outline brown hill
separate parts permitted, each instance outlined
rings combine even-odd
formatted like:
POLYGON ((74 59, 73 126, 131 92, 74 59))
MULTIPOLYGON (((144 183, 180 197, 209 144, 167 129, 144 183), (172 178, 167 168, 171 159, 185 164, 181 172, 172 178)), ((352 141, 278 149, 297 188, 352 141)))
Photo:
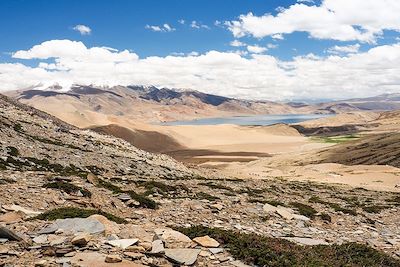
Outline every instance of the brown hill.
POLYGON ((146 151, 158 153, 162 152, 185 149, 184 147, 178 143, 175 139, 169 136, 156 131, 148 131, 136 129, 132 130, 118 125, 112 124, 113 125, 102 126, 93 128, 91 129, 97 132, 102 133, 117 137, 122 139, 137 147, 146 151))

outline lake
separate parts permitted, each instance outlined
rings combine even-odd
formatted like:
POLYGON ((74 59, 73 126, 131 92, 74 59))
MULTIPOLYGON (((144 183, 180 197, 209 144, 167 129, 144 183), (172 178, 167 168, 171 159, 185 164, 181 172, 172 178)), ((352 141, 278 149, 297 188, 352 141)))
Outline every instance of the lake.
POLYGON ((320 114, 290 114, 272 115, 268 114, 268 115, 239 116, 230 117, 210 118, 199 119, 182 121, 165 122, 160 125, 210 125, 229 124, 250 126, 253 125, 270 125, 280 123, 290 124, 291 123, 296 123, 304 121, 332 116, 334 115, 320 114))

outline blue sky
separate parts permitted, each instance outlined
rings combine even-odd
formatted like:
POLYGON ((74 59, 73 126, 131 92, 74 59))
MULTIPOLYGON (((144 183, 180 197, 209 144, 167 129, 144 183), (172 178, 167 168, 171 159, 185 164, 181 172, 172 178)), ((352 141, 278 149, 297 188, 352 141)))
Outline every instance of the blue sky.
POLYGON ((280 100, 362 97, 391 92, 400 92, 400 0, 390 0, 212 0, 193 1, 175 0, 95 0, 1 0, 0 5, 0 91, 28 88, 34 87, 44 89, 55 83, 62 85, 66 91, 73 83, 80 83, 109 86, 135 84, 196 90, 235 97, 280 100))
MULTIPOLYGON (((81 40, 88 46, 107 46, 119 49, 130 49, 144 57, 156 55, 163 56, 176 52, 188 53, 194 51, 201 53, 211 50, 226 51, 233 50, 229 44, 234 38, 231 33, 224 28, 215 26, 215 21, 228 21, 236 19, 239 15, 251 12, 255 15, 262 15, 266 13, 276 14, 277 7, 288 7, 297 1, 267 0, 234 0, 216 1, 210 0, 194 1, 172 0, 152 0, 140 1, 120 0, 116 1, 96 0, 87 0, 83 1, 75 0, 37 0, 33 1, 25 0, 15 0, 11 1, 0 1, 0 22, 2 26, 0 30, 0 52, 11 52, 22 49, 27 49, 46 40, 61 39, 81 40), (170 32, 155 32, 145 29, 145 25, 163 25, 165 22, 177 30, 170 32), (87 25, 92 29, 92 34, 83 36, 71 28, 78 24, 87 25), (189 27, 192 20, 207 25, 211 29, 196 29, 189 27), (185 26, 177 22, 182 19, 186 21, 185 26)), ((335 43, 330 40, 316 41, 308 38, 306 33, 295 33, 282 40, 274 40, 269 37, 260 39, 248 37, 242 38, 243 42, 253 45, 257 44, 263 46, 271 43, 279 46, 275 49, 270 49, 269 54, 277 56, 282 59, 289 59, 296 55, 311 53, 321 53, 335 43)), ((342 42, 345 44, 354 42, 342 42)))

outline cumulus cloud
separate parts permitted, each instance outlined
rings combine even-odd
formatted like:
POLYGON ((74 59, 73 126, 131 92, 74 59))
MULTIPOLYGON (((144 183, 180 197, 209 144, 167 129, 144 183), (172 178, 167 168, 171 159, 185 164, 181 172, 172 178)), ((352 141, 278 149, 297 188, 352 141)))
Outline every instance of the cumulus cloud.
POLYGON ((356 45, 340 46, 336 45, 328 49, 327 52, 332 54, 349 53, 356 53, 359 51, 360 45, 361 44, 354 44, 356 45))
POLYGON ((210 29, 210 27, 206 25, 201 23, 194 20, 194 21, 191 22, 190 26, 191 28, 200 29, 210 29))
POLYGON ((171 32, 177 30, 168 24, 166 22, 165 24, 158 26, 160 25, 147 25, 146 24, 145 29, 148 29, 152 31, 159 32, 171 32))
POLYGON ((268 49, 266 47, 262 47, 257 45, 249 45, 248 44, 247 49, 250 53, 260 54, 266 52, 268 49))
POLYGON ((246 44, 238 40, 234 40, 230 42, 230 46, 237 47, 247 46, 246 45, 246 44))
POLYGON ((90 35, 92 30, 88 26, 79 24, 79 25, 74 26, 73 29, 73 30, 77 31, 82 35, 90 35))
POLYGON ((35 86, 44 89, 57 83, 68 89, 73 83, 88 85, 151 85, 174 88, 193 89, 215 94, 244 98, 277 100, 282 99, 326 98, 363 97, 390 92, 400 92, 400 44, 384 45, 375 47, 365 52, 333 55, 322 57, 314 55, 299 56, 289 61, 282 61, 270 55, 264 54, 253 54, 248 57, 242 57, 240 53, 211 51, 201 54, 196 53, 174 56, 141 58, 136 54, 127 50, 119 51, 104 47, 88 47, 81 42, 66 40, 52 40, 34 46, 28 50, 15 51, 13 58, 40 61, 36 67, 19 63, 0 63, 0 91, 13 90, 35 86))
POLYGON ((302 3, 297 3, 285 9, 281 8, 276 15, 266 14, 262 16, 257 16, 251 13, 245 15, 241 15, 238 20, 224 22, 225 24, 235 37, 241 37, 249 35, 259 38, 270 36, 274 38, 282 38, 282 34, 289 34, 295 32, 307 32, 312 38, 321 39, 330 39, 342 41, 351 41, 356 40, 362 42, 374 43, 378 37, 382 35, 384 30, 389 30, 400 31, 400 1, 396 0, 382 0, 378 1, 374 0, 323 0, 320 5, 315 4, 309 5, 302 3))

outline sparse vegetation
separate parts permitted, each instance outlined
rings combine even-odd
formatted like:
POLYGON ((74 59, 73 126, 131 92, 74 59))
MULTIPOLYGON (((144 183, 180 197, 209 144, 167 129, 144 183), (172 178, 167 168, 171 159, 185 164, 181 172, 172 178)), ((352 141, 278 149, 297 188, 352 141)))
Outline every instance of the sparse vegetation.
POLYGON ((81 192, 84 197, 91 197, 91 192, 88 190, 77 186, 68 182, 60 181, 55 181, 57 182, 52 182, 44 184, 43 187, 45 188, 49 188, 58 189, 69 194, 76 194, 78 191, 81 192))
POLYGON ((14 123, 13 129, 18 132, 23 132, 23 129, 21 124, 20 123, 16 123, 15 125, 14 123))
POLYGON ((286 205, 286 204, 280 201, 276 200, 256 199, 258 198, 251 198, 247 201, 250 203, 256 203, 269 204, 276 207, 278 206, 282 206, 285 207, 286 205))
POLYGON ((144 195, 139 194, 135 192, 132 190, 125 191, 123 190, 119 187, 110 182, 106 181, 102 179, 99 179, 97 187, 101 187, 107 189, 117 194, 120 193, 125 193, 127 194, 133 199, 140 203, 140 207, 152 209, 156 209, 158 205, 155 201, 151 199, 144 195))
POLYGON ((328 222, 331 222, 332 220, 331 216, 329 214, 325 213, 322 213, 318 216, 322 219, 321 220, 328 222))
POLYGON ((333 136, 331 137, 312 137, 311 139, 317 142, 329 143, 333 143, 337 144, 346 142, 359 139, 361 137, 358 135, 350 134, 352 135, 333 136))
POLYGON ((382 205, 372 205, 370 206, 363 206, 362 209, 367 212, 370 213, 379 213, 383 210, 389 208, 390 208, 390 206, 382 205))
POLYGON ((120 224, 125 223, 127 223, 125 219, 119 217, 101 210, 89 209, 84 209, 73 207, 61 207, 63 208, 59 208, 47 211, 37 216, 32 218, 33 219, 44 220, 50 220, 50 221, 58 219, 75 218, 86 218, 92 215, 97 214, 105 216, 108 219, 115 222, 120 224))
POLYGON ((217 240, 228 249, 234 258, 239 259, 248 264, 259 266, 323 266, 327 267, 330 266, 369 266, 376 267, 384 266, 391 267, 400 266, 400 261, 389 256, 382 252, 376 250, 365 245, 356 243, 350 243, 339 245, 300 246, 283 239, 265 237, 255 234, 248 234, 232 231, 206 227, 202 226, 195 226, 188 228, 177 228, 177 230, 187 235, 191 238, 208 235, 217 240))
POLYGON ((312 207, 308 205, 298 202, 291 202, 290 205, 298 210, 300 214, 310 218, 314 218, 317 213, 317 211, 312 207))
POLYGON ((196 193, 196 198, 199 199, 205 199, 211 201, 215 201, 220 199, 219 197, 210 195, 210 194, 203 192, 200 192, 196 193))
POLYGON ((9 146, 5 149, 7 149, 8 155, 15 157, 19 156, 20 154, 18 149, 12 146, 9 146))
POLYGON ((335 203, 329 203, 329 206, 335 210, 337 212, 342 212, 342 213, 351 215, 356 216, 357 214, 357 212, 355 210, 342 207, 339 204, 335 203))
POLYGON ((199 185, 203 185, 213 189, 219 189, 233 192, 234 191, 233 189, 229 187, 218 183, 214 183, 210 181, 208 182, 199 183, 199 185))

